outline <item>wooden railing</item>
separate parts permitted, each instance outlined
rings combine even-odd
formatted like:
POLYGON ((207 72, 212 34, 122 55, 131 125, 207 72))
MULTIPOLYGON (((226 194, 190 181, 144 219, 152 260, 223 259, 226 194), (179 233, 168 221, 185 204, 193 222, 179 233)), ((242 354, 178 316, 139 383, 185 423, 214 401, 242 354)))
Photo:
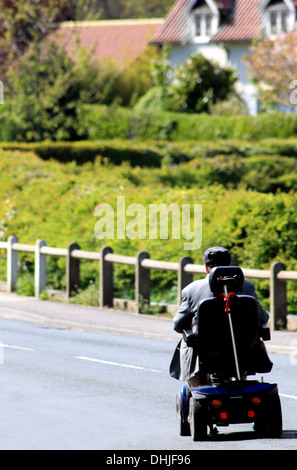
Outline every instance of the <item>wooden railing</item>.
MULTIPOLYGON (((47 256, 66 258, 66 296, 68 301, 72 294, 78 291, 80 284, 80 260, 87 260, 98 261, 99 267, 99 307, 104 308, 112 308, 114 304, 114 292, 113 263, 135 266, 135 292, 134 307, 138 313, 143 313, 144 305, 150 303, 150 270, 172 271, 177 273, 178 283, 178 294, 175 309, 180 304, 182 289, 192 281, 195 274, 205 274, 205 266, 194 264, 192 258, 185 256, 181 257, 178 262, 170 262, 151 260, 148 252, 138 252, 135 257, 114 254, 110 247, 104 246, 97 252, 82 251, 77 243, 71 243, 65 248, 48 247, 44 240, 39 240, 33 245, 19 243, 16 237, 10 236, 6 242, 0 242, 0 249, 7 251, 7 292, 15 292, 18 276, 18 252, 34 253, 35 257, 35 297, 39 297, 46 288, 47 284, 47 275, 46 260, 47 256)), ((286 281, 297 281, 297 272, 287 271, 282 263, 276 262, 271 265, 270 270, 248 269, 242 269, 245 277, 253 279, 265 279, 270 281, 270 325, 272 329, 286 328, 287 322, 287 296, 286 281)))

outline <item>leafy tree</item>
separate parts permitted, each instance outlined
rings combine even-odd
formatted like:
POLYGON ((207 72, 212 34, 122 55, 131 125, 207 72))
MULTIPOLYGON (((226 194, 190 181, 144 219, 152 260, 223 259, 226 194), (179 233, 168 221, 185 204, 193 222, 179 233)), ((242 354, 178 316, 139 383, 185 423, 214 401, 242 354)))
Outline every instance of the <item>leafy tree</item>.
POLYGON ((21 56, 22 56, 28 47, 33 42, 37 42, 48 34, 52 29, 56 20, 65 16, 69 5, 69 0, 26 0, 24 3, 17 0, 0 0, 0 23, 1 27, 0 34, 0 66, 2 78, 6 70, 21 56))
POLYGON ((87 50, 79 45, 79 41, 77 41, 76 55, 72 64, 74 73, 80 85, 80 99, 82 103, 110 104, 114 100, 114 96, 117 80, 120 74, 120 70, 117 64, 111 59, 107 58, 100 61, 93 58, 93 49, 87 50))
POLYGON ((78 127, 78 113, 81 103, 105 102, 108 98, 113 85, 114 68, 109 66, 99 68, 98 64, 91 60, 91 53, 87 53, 78 47, 77 60, 72 60, 67 54, 64 48, 53 41, 44 41, 42 50, 39 43, 32 44, 25 55, 18 60, 17 67, 10 69, 8 73, 11 89, 9 97, 10 101, 10 106, 7 110, 9 122, 14 124, 15 133, 13 137, 17 140, 38 141, 46 139, 57 140, 73 140, 79 138, 80 134, 78 127))
POLYGON ((290 87, 296 88, 297 70, 297 33, 295 31, 279 36, 275 40, 265 39, 256 42, 251 48, 251 53, 245 56, 245 61, 252 77, 258 88, 259 94, 266 106, 273 107, 277 104, 292 107, 290 100, 290 96, 295 92, 290 87))
POLYGON ((113 99, 118 101, 123 106, 133 106, 141 96, 143 96, 154 84, 154 80, 152 76, 155 62, 159 60, 160 56, 159 48, 151 47, 144 50, 138 58, 132 62, 127 64, 124 70, 120 71, 114 80, 113 99))
POLYGON ((194 53, 189 57, 187 61, 174 69, 170 65, 168 56, 169 52, 168 50, 163 59, 163 66, 161 62, 156 65, 155 76, 157 84, 162 87, 162 108, 172 111, 192 113, 199 112, 209 112, 210 105, 225 100, 235 93, 235 83, 237 79, 233 68, 224 68, 206 58, 201 54, 194 53))
POLYGON ((10 118, 14 121, 17 131, 16 140, 36 141, 48 138, 54 140, 75 138, 76 118, 76 109, 80 94, 79 84, 74 73, 74 67, 70 58, 66 56, 64 50, 55 43, 50 43, 42 60, 36 60, 36 47, 30 47, 28 51, 18 62, 18 68, 8 70, 8 75, 11 86, 11 113, 10 118))
POLYGON ((174 0, 151 0, 148 2, 145 0, 121 0, 71 0, 72 8, 72 19, 79 20, 113 19, 122 18, 137 18, 164 17, 175 2, 174 0))
POLYGON ((145 0, 140 0, 136 2, 133 0, 123 0, 124 8, 123 15, 130 18, 137 17, 164 17, 168 12, 175 2, 174 0, 151 0, 148 2, 145 0))
POLYGON ((115 17, 113 16, 119 14, 122 10, 121 5, 121 1, 113 2, 108 2, 108 0, 71 0, 71 19, 76 21, 81 20, 90 20, 107 19, 111 19, 115 17))

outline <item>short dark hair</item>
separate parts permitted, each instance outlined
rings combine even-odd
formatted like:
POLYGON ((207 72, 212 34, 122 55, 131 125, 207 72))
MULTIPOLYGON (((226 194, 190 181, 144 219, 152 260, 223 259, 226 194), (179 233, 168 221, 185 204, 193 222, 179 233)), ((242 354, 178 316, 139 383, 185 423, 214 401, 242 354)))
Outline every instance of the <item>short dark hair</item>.
POLYGON ((209 268, 212 268, 218 266, 229 266, 231 262, 231 256, 228 250, 222 247, 212 247, 210 248, 209 248, 204 252, 203 259, 204 264, 209 268))

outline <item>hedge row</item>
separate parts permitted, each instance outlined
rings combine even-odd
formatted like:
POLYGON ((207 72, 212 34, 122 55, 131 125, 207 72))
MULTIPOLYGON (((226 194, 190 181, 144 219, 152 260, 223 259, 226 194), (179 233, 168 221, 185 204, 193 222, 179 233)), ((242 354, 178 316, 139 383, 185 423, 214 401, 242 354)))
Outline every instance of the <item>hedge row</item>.
POLYGON ((69 142, 50 142, 46 141, 35 143, 0 143, 0 147, 4 150, 10 150, 31 151, 44 160, 48 160, 53 159, 63 163, 67 163, 73 161, 80 165, 89 162, 93 162, 98 155, 117 165, 127 161, 132 166, 142 166, 157 167, 161 165, 162 156, 162 152, 156 148, 151 147, 145 144, 129 142, 108 141, 92 142, 87 141, 69 142))
MULTIPOLYGON (((201 263, 203 251, 209 246, 222 245, 230 249, 242 267, 267 269, 274 260, 284 262, 289 270, 297 270, 297 223, 296 214, 297 192, 266 194, 246 190, 242 187, 236 190, 213 184, 203 178, 204 167, 199 169, 195 160, 181 164, 182 175, 178 166, 164 166, 160 168, 132 168, 127 165, 104 165, 98 160, 91 164, 79 166, 75 164, 57 165, 55 161, 42 161, 32 153, 24 152, 0 151, 0 192, 1 202, 0 215, 2 239, 6 240, 9 235, 16 235, 22 243, 32 243, 39 238, 46 240, 49 246, 65 247, 71 241, 77 241, 83 250, 96 251, 104 244, 111 246, 115 253, 134 256, 140 250, 148 251, 153 259, 176 261, 180 256, 191 255, 196 263, 201 263), (200 249, 191 252, 184 249, 184 238, 176 239, 171 237, 167 240, 157 239, 117 239, 97 240, 93 230, 98 220, 93 210, 100 203, 109 203, 117 212, 117 199, 119 195, 126 197, 126 207, 131 204, 142 204, 148 216, 149 204, 191 204, 203 204, 203 243, 200 249), (188 178, 188 187, 180 186, 188 178)), ((133 289, 134 269, 118 265, 115 269, 115 284, 118 296, 128 298, 123 292, 133 289)), ((65 288, 65 259, 49 258, 48 283, 54 288, 65 288)), ((162 296, 171 286, 176 287, 176 274, 167 274, 157 271, 152 274, 154 289, 162 296)), ((81 266, 82 288, 98 283, 98 263, 85 262, 81 266)), ((20 273, 34 272, 34 258, 29 254, 20 254, 20 273)), ((297 313, 296 285, 288 285, 290 313, 297 313)), ((269 291, 268 281, 260 282, 259 291, 261 300, 268 303, 269 291)), ((5 279, 5 262, 0 263, 0 274, 5 279)), ((218 162, 212 158, 209 164, 218 162)))
POLYGON ((80 129, 84 129, 82 133, 92 140, 103 139, 129 139, 152 140, 183 141, 190 140, 213 141, 217 139, 227 139, 260 140, 268 138, 287 138, 297 136, 297 115, 293 113, 264 113, 257 116, 239 116, 229 117, 204 114, 160 113, 142 112, 113 106, 109 107, 91 105, 83 107, 80 114, 80 129))
MULTIPOLYGON (((257 141, 268 138, 284 139, 297 136, 297 114, 291 113, 264 113, 257 116, 219 116, 204 114, 194 114, 162 112, 158 113, 123 108, 118 106, 84 105, 78 109, 77 134, 82 138, 90 140, 105 140, 114 139, 131 140, 136 139, 146 141, 159 140, 172 141, 214 141, 218 139, 236 139, 257 141)), ((0 141, 18 140, 18 123, 10 118, 9 103, 0 108, 0 141)))
POLYGON ((260 155, 267 156, 292 157, 297 159, 297 137, 289 139, 265 139, 261 141, 235 140, 222 140, 198 142, 189 141, 181 142, 170 142, 162 141, 146 142, 123 140, 109 140, 66 142, 53 142, 47 141, 35 143, 10 143, 4 142, 0 143, 0 148, 7 150, 31 151, 44 160, 54 159, 63 163, 74 161, 81 164, 94 160, 99 155, 115 164, 127 162, 134 166, 160 167, 162 163, 173 164, 178 164, 191 161, 198 158, 202 159, 213 158, 220 156, 231 156, 239 158, 255 157, 260 155))
POLYGON ((202 188, 219 184, 229 189, 243 187, 266 193, 280 190, 286 192, 297 189, 297 141, 282 141, 269 140, 253 144, 245 142, 225 141, 210 143, 195 144, 191 143, 175 144, 160 142, 152 146, 147 143, 133 143, 124 141, 77 142, 14 144, 1 144, 0 149, 30 151, 44 160, 55 160, 64 163, 73 161, 79 165, 95 161, 97 157, 117 166, 123 163, 129 164, 125 170, 125 177, 135 185, 153 185, 155 181, 166 186, 185 188, 195 187, 202 188), (137 168, 146 170, 141 172, 137 168))

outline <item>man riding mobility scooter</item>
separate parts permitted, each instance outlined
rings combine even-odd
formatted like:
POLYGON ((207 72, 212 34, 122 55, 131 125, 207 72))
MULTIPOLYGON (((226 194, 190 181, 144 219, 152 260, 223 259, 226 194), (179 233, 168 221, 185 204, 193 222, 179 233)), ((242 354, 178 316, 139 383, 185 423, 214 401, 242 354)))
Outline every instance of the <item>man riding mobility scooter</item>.
POLYGON ((184 339, 189 347, 197 348, 199 359, 199 370, 203 373, 210 374, 211 383, 191 388, 186 383, 177 397, 176 409, 180 436, 191 435, 194 441, 204 440, 207 436, 208 426, 212 435, 217 433, 217 426, 228 426, 235 423, 252 423, 258 436, 279 437, 282 432, 282 413, 277 384, 272 384, 246 379, 247 375, 254 375, 258 372, 270 372, 271 366, 266 370, 258 369, 259 356, 266 353, 262 340, 270 340, 270 332, 267 325, 260 325, 258 306, 254 297, 240 294, 243 288, 244 278, 242 270, 238 267, 232 266, 212 268, 209 275, 209 284, 214 297, 200 301, 195 319, 195 327, 191 330, 184 330, 184 339))

